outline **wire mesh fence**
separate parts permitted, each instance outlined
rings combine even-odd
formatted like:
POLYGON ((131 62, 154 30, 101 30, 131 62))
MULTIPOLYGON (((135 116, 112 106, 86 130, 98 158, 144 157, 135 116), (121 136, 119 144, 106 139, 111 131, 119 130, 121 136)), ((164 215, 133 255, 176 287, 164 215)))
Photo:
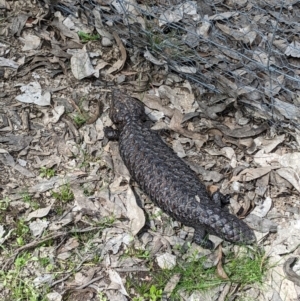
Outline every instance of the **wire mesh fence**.
POLYGON ((118 32, 128 51, 138 52, 139 56, 159 68, 174 72, 187 79, 198 89, 202 95, 211 93, 224 95, 235 99, 253 113, 270 121, 286 121, 280 124, 291 124, 299 128, 300 110, 300 43, 299 39, 300 19, 300 1, 286 0, 279 1, 271 0, 226 0, 204 1, 152 0, 145 1, 131 0, 107 0, 71 1, 51 1, 56 10, 60 10, 65 15, 69 14, 78 17, 85 18, 89 24, 93 24, 103 38, 109 37, 111 30, 118 32))

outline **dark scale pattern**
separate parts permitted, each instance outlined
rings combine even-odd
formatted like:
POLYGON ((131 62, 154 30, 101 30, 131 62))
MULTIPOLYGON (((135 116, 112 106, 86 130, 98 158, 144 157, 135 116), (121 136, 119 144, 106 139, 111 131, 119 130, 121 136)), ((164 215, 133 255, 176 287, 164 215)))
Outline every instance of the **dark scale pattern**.
POLYGON ((158 134, 145 125, 145 119, 144 107, 142 103, 119 90, 113 90, 112 101, 110 111, 110 117, 117 127, 118 131, 108 128, 105 129, 106 136, 110 139, 119 139, 119 144, 120 154, 132 177, 139 185, 145 193, 149 195, 153 202, 169 215, 182 223, 195 229, 194 240, 197 243, 207 248, 213 248, 212 242, 207 239, 207 233, 211 233, 231 242, 240 243, 251 243, 255 242, 255 237, 253 231, 242 221, 235 216, 222 209, 222 206, 211 200, 206 190, 205 185, 201 183, 197 175, 166 145, 158 134))

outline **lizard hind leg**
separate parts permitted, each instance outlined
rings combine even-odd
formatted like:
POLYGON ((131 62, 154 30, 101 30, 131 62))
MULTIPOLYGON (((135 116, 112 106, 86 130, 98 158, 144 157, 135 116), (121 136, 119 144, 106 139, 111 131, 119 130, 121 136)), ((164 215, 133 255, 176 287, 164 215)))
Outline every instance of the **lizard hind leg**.
POLYGON ((195 230, 193 240, 195 243, 203 247, 203 248, 210 249, 210 250, 214 249, 214 245, 212 241, 208 239, 208 234, 206 230, 202 227, 196 227, 195 230))

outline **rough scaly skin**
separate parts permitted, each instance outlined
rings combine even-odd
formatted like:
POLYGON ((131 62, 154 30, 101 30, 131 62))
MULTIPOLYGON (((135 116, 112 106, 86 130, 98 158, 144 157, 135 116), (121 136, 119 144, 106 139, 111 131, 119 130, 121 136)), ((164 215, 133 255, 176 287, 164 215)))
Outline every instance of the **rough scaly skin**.
POLYGON ((117 127, 117 131, 110 128, 105 129, 106 136, 110 139, 119 139, 119 144, 120 154, 125 164, 133 178, 156 205, 173 218, 195 229, 194 241, 206 248, 213 248, 213 243, 207 239, 207 233, 216 235, 228 241, 238 243, 249 244, 254 243, 256 239, 252 230, 242 221, 235 216, 222 209, 220 205, 215 203, 209 197, 205 185, 201 183, 197 175, 166 145, 158 134, 150 129, 144 122, 146 118, 143 104, 139 101, 131 97, 119 90, 113 90, 112 101, 110 111, 110 118, 117 127))

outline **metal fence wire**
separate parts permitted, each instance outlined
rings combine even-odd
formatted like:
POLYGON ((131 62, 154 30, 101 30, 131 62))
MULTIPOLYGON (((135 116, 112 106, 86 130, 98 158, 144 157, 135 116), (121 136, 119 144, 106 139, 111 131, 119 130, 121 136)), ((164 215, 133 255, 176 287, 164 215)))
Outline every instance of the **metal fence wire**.
POLYGON ((56 9, 60 10, 65 14, 78 14, 82 11, 95 26, 117 31, 125 45, 131 51, 139 51, 145 59, 149 61, 158 68, 168 68, 169 72, 174 72, 187 79, 200 90, 201 94, 209 93, 225 95, 234 98, 247 109, 270 121, 280 121, 281 125, 292 125, 299 128, 300 124, 300 41, 299 37, 300 27, 300 1, 294 0, 212 0, 185 1, 171 0, 119 0, 69 1, 65 0, 56 5, 56 9), (99 15, 101 20, 99 26, 99 15))

